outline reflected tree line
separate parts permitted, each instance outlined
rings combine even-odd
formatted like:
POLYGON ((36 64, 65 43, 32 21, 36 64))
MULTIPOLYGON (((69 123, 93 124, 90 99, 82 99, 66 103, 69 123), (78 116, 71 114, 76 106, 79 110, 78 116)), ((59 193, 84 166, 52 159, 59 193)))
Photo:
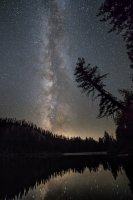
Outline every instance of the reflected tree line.
POLYGON ((0 178, 1 176, 0 185, 0 199, 7 199, 20 198, 24 195, 25 196, 28 192, 29 190, 34 189, 39 185, 42 183, 46 183, 48 181, 53 177, 55 177, 59 175, 62 176, 67 172, 73 171, 74 172, 83 173, 86 168, 88 168, 90 172, 97 172, 100 166, 102 165, 104 170, 109 170, 112 174, 115 180, 116 178, 117 180, 118 173, 122 170, 124 170, 129 180, 129 186, 132 192, 133 192, 133 173, 131 169, 132 169, 133 165, 129 160, 125 160, 124 162, 120 159, 114 160, 110 160, 106 158, 101 156, 96 158, 92 156, 91 159, 89 156, 87 159, 84 157, 79 158, 73 157, 75 158, 69 158, 65 157, 53 159, 21 159, 17 159, 3 160, 0 165, 0 178))

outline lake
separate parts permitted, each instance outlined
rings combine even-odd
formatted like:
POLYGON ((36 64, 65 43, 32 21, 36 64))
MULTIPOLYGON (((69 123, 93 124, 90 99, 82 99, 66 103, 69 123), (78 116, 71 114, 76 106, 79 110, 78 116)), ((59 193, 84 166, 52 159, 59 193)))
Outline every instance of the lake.
POLYGON ((127 158, 116 158, 110 159, 104 156, 77 156, 75 157, 67 157, 43 159, 26 159, 22 158, 14 159, 5 159, 1 160, 0 165, 0 199, 12 199, 19 200, 17 199, 29 200, 33 199, 42 200, 91 200, 103 199, 109 200, 113 199, 122 200, 133 200, 133 171, 132 173, 133 165, 131 159, 127 158))

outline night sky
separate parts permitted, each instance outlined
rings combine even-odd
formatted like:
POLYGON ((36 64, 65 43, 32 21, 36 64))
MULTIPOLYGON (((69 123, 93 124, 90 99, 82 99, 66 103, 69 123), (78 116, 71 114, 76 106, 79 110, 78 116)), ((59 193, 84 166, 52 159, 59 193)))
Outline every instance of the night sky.
POLYGON ((34 123, 41 127, 49 130, 55 133, 70 136, 92 137, 96 138, 103 135, 105 130, 112 134, 116 131, 114 123, 111 119, 96 119, 98 112, 98 102, 93 102, 85 96, 77 86, 74 76, 74 70, 78 57, 84 57, 87 63, 91 63, 92 66, 98 65, 102 73, 110 73, 106 81, 106 89, 116 96, 119 96, 117 89, 128 88, 131 84, 129 62, 126 52, 125 45, 120 35, 113 33, 108 34, 107 32, 110 27, 108 24, 101 23, 96 16, 98 9, 103 1, 101 0, 10 0, 1 0, 0 3, 0 117, 14 117, 18 119, 25 119, 34 123))

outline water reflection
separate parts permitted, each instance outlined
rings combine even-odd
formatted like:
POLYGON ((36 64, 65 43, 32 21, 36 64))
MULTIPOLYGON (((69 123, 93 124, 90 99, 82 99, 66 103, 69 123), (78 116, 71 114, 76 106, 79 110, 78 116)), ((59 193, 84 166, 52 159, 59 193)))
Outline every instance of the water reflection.
POLYGON ((133 171, 132 173, 133 165, 130 159, 110 159, 103 157, 82 157, 76 157, 66 158, 68 157, 45 159, 16 159, 4 160, 0 162, 0 199, 23 199, 27 200, 32 199, 57 200, 62 200, 75 199, 73 200, 86 199, 94 200, 101 199, 114 199, 129 200, 133 199, 133 171))

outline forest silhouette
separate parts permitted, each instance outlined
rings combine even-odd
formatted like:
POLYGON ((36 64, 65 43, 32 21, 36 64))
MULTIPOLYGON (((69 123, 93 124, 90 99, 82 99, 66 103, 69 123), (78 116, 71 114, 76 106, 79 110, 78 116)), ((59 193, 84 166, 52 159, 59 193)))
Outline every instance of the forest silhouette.
POLYGON ((112 152, 111 148, 117 146, 116 143, 117 143, 115 139, 106 132, 105 133, 103 137, 99 138, 98 142, 92 138, 87 138, 83 139, 79 137, 75 137, 69 138, 62 135, 53 134, 52 132, 39 128, 35 125, 32 123, 27 122, 24 120, 17 121, 16 119, 11 119, 5 118, 7 119, 0 119, 0 152, 2 156, 11 154, 11 153, 24 155, 27 153, 31 153, 36 154, 34 153, 61 152, 61 153, 68 152, 101 152, 105 151, 112 152))

